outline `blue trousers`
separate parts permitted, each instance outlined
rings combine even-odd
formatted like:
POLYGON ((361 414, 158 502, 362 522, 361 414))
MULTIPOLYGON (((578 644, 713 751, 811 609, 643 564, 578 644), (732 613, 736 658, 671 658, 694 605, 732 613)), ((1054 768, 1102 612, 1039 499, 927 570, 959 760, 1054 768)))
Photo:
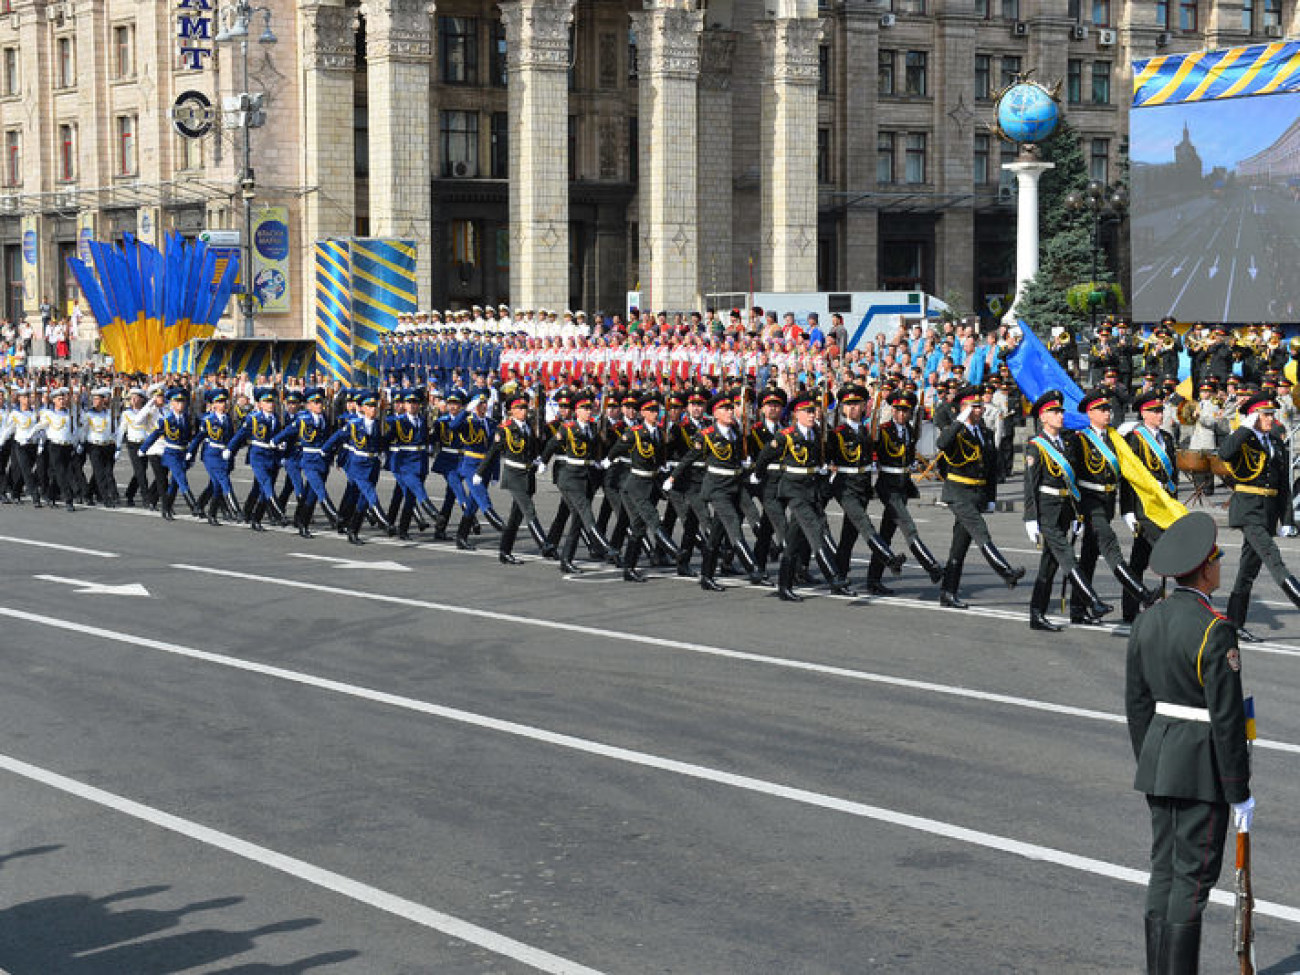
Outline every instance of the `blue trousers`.
POLYGON ((222 447, 209 444, 204 446, 202 460, 209 477, 214 495, 220 497, 233 495, 233 488, 229 476, 230 464, 228 460, 222 457, 222 447))
POLYGON ((161 463, 171 476, 171 483, 169 487, 169 496, 174 497, 178 491, 185 493, 191 492, 187 477, 187 467, 183 451, 166 449, 159 459, 161 463))

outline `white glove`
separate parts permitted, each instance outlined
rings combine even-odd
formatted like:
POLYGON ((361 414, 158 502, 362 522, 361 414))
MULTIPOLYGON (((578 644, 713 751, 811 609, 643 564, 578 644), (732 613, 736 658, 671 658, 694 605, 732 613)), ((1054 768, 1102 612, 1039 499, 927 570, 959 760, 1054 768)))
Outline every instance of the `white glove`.
POLYGON ((1232 804, 1233 824, 1237 832, 1246 833, 1250 831, 1256 804, 1256 800, 1252 797, 1243 802, 1232 804))
POLYGON ((599 463, 600 468, 606 470, 610 468, 612 462, 607 458, 603 458, 599 463))
POLYGON ((83 454, 84 450, 84 444, 77 444, 75 447, 75 454, 79 455, 83 454))
POLYGON ((1240 426, 1252 430, 1256 430, 1258 419, 1261 413, 1255 412, 1240 420, 1240 426))
POLYGON ((674 479, 670 476, 662 482, 662 489, 666 492, 671 491, 674 483, 674 479))
POLYGON ((1123 515, 1123 520, 1135 538, 1138 534, 1140 529, 1136 513, 1130 512, 1123 515))
POLYGON ((1083 523, 1077 520, 1072 523, 1069 531, 1071 544, 1072 543, 1077 540, 1083 531, 1083 523))
POLYGON ((476 473, 471 477, 471 483, 475 486, 481 486, 483 482, 482 476, 476 473))
POLYGON ((817 470, 818 475, 824 475, 829 473, 829 469, 828 465, 822 464, 817 470))
POLYGON ((43 452, 45 447, 44 442, 38 443, 37 451, 37 455, 40 456, 43 452))
POLYGON ((760 478, 759 473, 755 472, 750 474, 748 480, 751 485, 758 486, 760 483, 760 478))
POLYGON ((221 455, 223 460, 229 460, 231 456, 231 453, 229 449, 222 449, 221 455))
POLYGON ((957 418, 958 422, 965 424, 969 422, 972 412, 972 408, 967 405, 959 414, 957 418))
POLYGON ((194 457, 193 453, 186 453, 185 458, 185 462, 188 464, 193 462, 194 457))
POLYGON ((114 463, 121 459, 120 458, 122 452, 120 448, 115 451, 114 456, 114 463))
POLYGON ((1296 537, 1298 532, 1296 527, 1292 525, 1280 525, 1277 531, 1278 537, 1287 538, 1296 537))
POLYGON ((535 459, 533 463, 534 468, 539 471, 544 470, 546 466, 545 462, 540 458, 535 459))
POLYGON ((283 452, 287 450, 287 442, 281 441, 276 444, 276 449, 283 452))
POLYGON ((1029 520, 1024 522, 1025 530, 1030 542, 1037 545, 1041 542, 1041 533, 1039 528, 1039 524, 1037 520, 1029 520))
POLYGON ((987 513, 994 513, 996 510, 996 502, 990 501, 985 506, 984 511, 987 513))
POLYGON ((752 467, 754 462, 752 457, 746 457, 742 459, 742 469, 748 469, 752 467))

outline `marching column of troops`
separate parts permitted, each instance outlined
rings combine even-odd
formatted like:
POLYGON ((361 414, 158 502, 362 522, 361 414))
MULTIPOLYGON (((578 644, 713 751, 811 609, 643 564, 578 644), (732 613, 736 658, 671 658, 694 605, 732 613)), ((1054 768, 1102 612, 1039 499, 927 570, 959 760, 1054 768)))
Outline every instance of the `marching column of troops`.
MULTIPOLYGON (((319 516, 357 545, 367 524, 407 540, 412 528, 448 540, 471 549, 484 521, 499 532, 499 560, 511 565, 521 527, 565 573, 579 573, 578 551, 621 568, 627 582, 644 582, 643 560, 670 567, 715 592, 721 574, 741 574, 792 602, 815 569, 834 594, 855 595, 849 579, 854 548, 860 539, 870 554, 865 593, 891 596, 884 570, 900 575, 907 556, 892 547, 897 532, 948 608, 965 609, 960 583, 971 543, 1008 587, 1024 576, 995 546, 983 515, 993 510, 1003 465, 983 417, 987 391, 978 385, 959 388, 935 413, 943 501, 954 518, 947 559, 938 558, 921 538, 910 512, 919 428, 915 393, 886 381, 874 393, 854 383, 795 395, 734 380, 716 388, 539 388, 514 381, 439 394, 434 388, 344 390, 256 388, 250 404, 234 403, 223 388, 206 389, 201 412, 185 388, 93 389, 87 406, 78 410, 64 387, 40 397, 25 387, 12 390, 0 424, 0 501, 145 505, 174 520, 177 497, 212 526, 236 520, 259 532, 267 518, 309 537, 319 516), (561 501, 548 527, 541 523, 534 501, 538 478, 548 467, 561 501), (254 484, 241 505, 229 474, 244 449, 254 484), (498 515, 489 488, 497 482, 510 498, 509 512, 498 515), (345 481, 337 505, 330 495, 328 477, 337 465, 345 481), (195 496, 188 473, 201 461, 208 487, 195 496), (382 469, 391 472, 395 485, 386 505, 377 492, 382 469), (424 484, 431 473, 444 480, 443 500, 436 504, 424 484), (119 493, 114 466, 125 453, 131 479, 119 493), (833 502, 843 514, 839 535, 831 532, 826 509, 833 502), (881 504, 879 527, 869 509, 881 504)), ((1038 631, 1060 630, 1047 613, 1058 569, 1070 591, 1069 620, 1076 625, 1097 624, 1112 611, 1093 588, 1096 564, 1102 557, 1122 588, 1123 621, 1130 624, 1158 595, 1142 581, 1160 528, 1124 476, 1109 439, 1115 388, 1107 383, 1087 392, 1078 405, 1090 424, 1081 432, 1063 429, 1063 394, 1049 390, 1031 406, 1042 431, 1025 444, 1024 515, 1026 534, 1042 551, 1030 599, 1029 622, 1038 631), (1112 525, 1118 513, 1135 536, 1127 559, 1112 525)), ((1243 638, 1254 579, 1265 566, 1291 600, 1300 606, 1300 583, 1285 567, 1273 536, 1294 534, 1288 446, 1274 419, 1278 404, 1265 390, 1239 400, 1240 425, 1217 450, 1231 475, 1230 525, 1243 533, 1243 556, 1227 609, 1243 638)), ((1162 391, 1153 387, 1132 401, 1140 420, 1125 440, 1162 489, 1176 498, 1181 480, 1162 391)))

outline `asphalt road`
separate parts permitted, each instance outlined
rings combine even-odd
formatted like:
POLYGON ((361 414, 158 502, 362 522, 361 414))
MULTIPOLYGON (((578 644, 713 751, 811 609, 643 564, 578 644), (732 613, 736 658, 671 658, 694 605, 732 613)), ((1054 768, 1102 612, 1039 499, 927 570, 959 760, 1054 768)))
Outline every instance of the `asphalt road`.
POLYGON ((1149 216, 1142 221, 1155 240, 1139 249, 1132 285, 1135 316, 1154 321, 1169 314, 1185 321, 1259 322, 1292 320, 1296 311, 1288 306, 1295 287, 1294 263, 1288 258, 1275 265, 1274 253, 1290 254, 1293 242, 1282 232, 1300 220, 1300 206, 1279 191, 1241 186, 1227 191, 1224 196, 1149 216))
MULTIPOLYGON (((1009 592, 975 555, 963 583, 973 611, 940 610, 930 583, 909 563, 892 599, 843 599, 816 592, 794 607, 734 580, 716 597, 663 573, 636 587, 603 570, 566 580, 551 561, 499 566, 487 531, 479 553, 377 540, 359 549, 326 531, 313 540, 121 510, 38 511, 28 506, 0 508, 0 809, 7 836, 0 850, 0 967, 15 975, 199 973, 731 973, 1140 972, 1147 822, 1121 712, 1125 640, 1108 626, 1039 634, 1026 626, 1027 586, 1009 592), (83 590, 86 584, 143 586, 148 595, 83 590)), ((1256 880, 1260 969, 1275 975, 1300 970, 1300 679, 1300 620, 1269 579, 1259 584, 1253 625, 1269 642, 1244 650, 1246 685, 1258 697, 1256 880)), ((1205 971, 1224 971, 1232 963, 1230 898, 1221 893, 1207 913, 1205 971)), ((995 536, 1017 562, 1035 564, 1016 513, 991 515, 995 536)), ((921 533, 942 556, 952 521, 944 508, 918 504, 921 533)), ((1232 579, 1238 547, 1230 534, 1224 579, 1232 579)), ((1300 544, 1285 542, 1286 558, 1300 569, 1300 544)))

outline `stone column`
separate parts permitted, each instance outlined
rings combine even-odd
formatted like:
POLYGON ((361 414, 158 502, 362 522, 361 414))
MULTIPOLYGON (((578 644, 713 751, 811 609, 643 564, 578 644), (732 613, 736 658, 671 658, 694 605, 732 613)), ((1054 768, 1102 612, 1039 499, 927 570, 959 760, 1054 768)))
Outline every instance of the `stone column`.
MULTIPOLYGON (((428 97, 430 86, 432 4, 422 0, 363 0, 366 28, 368 116, 370 158, 369 179, 370 225, 373 236, 413 239, 417 245, 417 279, 420 308, 432 305, 431 271, 433 260, 431 205, 431 160, 434 156, 428 97)), ((353 96, 349 92, 345 99, 350 111, 353 96)))
POLYGON ((569 292, 568 73, 570 54, 569 32, 574 13, 575 0, 507 0, 499 5, 507 34, 509 135, 510 301, 514 307, 560 309, 568 303, 569 292))
POLYGON ((842 223, 839 262, 839 284, 848 291, 870 291, 876 289, 878 278, 878 211, 857 198, 857 194, 875 187, 878 107, 878 87, 877 78, 880 10, 868 0, 846 0, 843 7, 843 47, 840 58, 845 70, 836 73, 835 84, 843 80, 843 91, 837 91, 833 138, 837 160, 841 166, 837 189, 856 194, 841 198, 849 201, 842 223))
POLYGON ((355 228, 354 90, 355 56, 355 13, 340 0, 302 0, 300 7, 304 118, 303 183, 318 189, 303 200, 303 242, 308 254, 316 241, 330 237, 351 235, 355 228))
POLYGON ((1003 168, 1015 176, 1018 183, 1016 298, 1003 319, 1004 324, 1012 325, 1016 324, 1019 302, 1027 282, 1037 276, 1039 261, 1039 207, 1038 184, 1043 173, 1054 168, 1056 164, 1027 159, 1023 156, 1015 163, 1004 164, 1003 168))
POLYGON ((697 179, 699 212, 698 272, 703 293, 740 290, 732 275, 733 227, 733 124, 732 69, 738 32, 710 29, 703 32, 702 56, 698 95, 697 179))
POLYGON ((638 43, 639 77, 639 121, 642 152, 638 205, 642 302, 657 309, 688 310, 699 307, 697 179, 697 156, 691 149, 697 141, 697 84, 700 67, 700 38, 704 14, 693 7, 692 0, 652 0, 645 10, 632 16, 638 43))
POLYGON ((823 28, 815 16, 786 15, 757 25, 763 47, 765 74, 762 97, 762 172, 761 289, 781 292, 808 292, 817 290, 817 115, 818 47, 823 28))

